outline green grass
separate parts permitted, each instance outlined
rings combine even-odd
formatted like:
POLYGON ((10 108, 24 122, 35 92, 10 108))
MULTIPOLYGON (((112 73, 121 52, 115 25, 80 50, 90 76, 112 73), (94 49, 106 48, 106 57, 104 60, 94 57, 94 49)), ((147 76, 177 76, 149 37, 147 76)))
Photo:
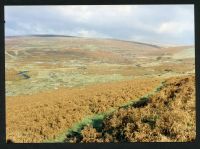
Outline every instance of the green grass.
MULTIPOLYGON (((120 75, 122 74, 117 74, 99 75, 95 75, 81 74, 77 71, 78 72, 67 72, 63 71, 59 72, 53 72, 54 76, 53 78, 50 74, 53 71, 51 70, 46 69, 46 70, 41 71, 40 70, 36 76, 31 76, 31 79, 27 79, 25 80, 23 79, 17 82, 16 81, 12 83, 12 85, 7 84, 6 89, 9 91, 5 94, 9 96, 14 96, 24 94, 29 94, 36 93, 42 90, 44 91, 47 90, 51 89, 58 88, 61 86, 68 87, 79 87, 87 85, 94 84, 119 81, 131 79, 131 77, 120 75), (30 82, 35 81, 40 82, 36 84, 30 82)), ((37 71, 35 70, 30 70, 28 69, 30 73, 33 73, 37 71)), ((22 77, 24 76, 19 76, 22 77)))

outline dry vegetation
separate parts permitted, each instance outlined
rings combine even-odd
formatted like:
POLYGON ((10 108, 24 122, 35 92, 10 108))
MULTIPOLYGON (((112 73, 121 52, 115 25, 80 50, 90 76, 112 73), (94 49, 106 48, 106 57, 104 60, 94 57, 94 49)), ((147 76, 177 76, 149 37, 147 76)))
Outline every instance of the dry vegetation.
POLYGON ((81 134, 69 135, 64 141, 71 142, 188 142, 195 140, 196 133, 195 128, 196 128, 195 115, 195 80, 194 76, 189 76, 187 77, 183 77, 171 78, 166 81, 160 91, 153 95, 149 97, 146 104, 142 104, 139 106, 132 106, 125 108, 120 108, 115 112, 106 118, 102 123, 101 127, 94 127, 91 125, 83 127, 85 128, 79 133, 81 134))
POLYGON ((72 126, 77 122, 81 121, 84 117, 95 114, 107 111, 109 109, 118 107, 127 102, 137 99, 143 95, 147 94, 160 85, 161 80, 157 79, 137 79, 139 80, 126 81, 111 83, 88 86, 84 88, 74 89, 63 89, 30 95, 23 96, 7 97, 6 102, 6 121, 7 139, 11 139, 15 142, 41 142, 48 139, 52 139, 72 126))
POLYGON ((6 137, 14 142, 49 142, 57 140, 62 133, 66 142, 127 142, 170 141, 193 141, 195 137, 195 108, 194 75, 195 71, 194 56, 194 46, 171 47, 167 48, 149 44, 108 39, 96 39, 72 37, 25 36, 27 37, 10 37, 6 38, 6 52, 5 50, 6 61, 6 137), (141 98, 157 89, 166 78, 172 78, 167 80, 163 88, 147 98, 148 103, 144 100, 136 106, 130 102, 141 98), (92 122, 91 125, 84 127, 81 122, 86 119, 100 115, 100 119, 97 118, 99 124, 97 128, 92 122), (74 132, 72 128, 80 124, 82 131, 74 132))

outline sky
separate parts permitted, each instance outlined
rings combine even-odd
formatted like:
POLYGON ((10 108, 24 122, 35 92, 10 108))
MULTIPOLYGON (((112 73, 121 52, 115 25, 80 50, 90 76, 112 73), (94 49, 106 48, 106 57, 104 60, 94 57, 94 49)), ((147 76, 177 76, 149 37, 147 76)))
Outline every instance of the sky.
POLYGON ((125 40, 168 45, 194 45, 194 5, 125 5, 109 6, 104 5, 98 6, 92 5, 86 5, 82 6, 5 6, 5 36, 15 36, 39 34, 65 35, 95 38, 111 38, 125 40))

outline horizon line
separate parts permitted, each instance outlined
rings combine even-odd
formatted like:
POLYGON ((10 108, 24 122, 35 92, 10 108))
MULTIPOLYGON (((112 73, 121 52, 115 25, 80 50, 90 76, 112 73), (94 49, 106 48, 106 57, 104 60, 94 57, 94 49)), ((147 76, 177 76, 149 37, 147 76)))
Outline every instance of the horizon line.
POLYGON ((28 34, 24 35, 6 35, 3 37, 7 38, 12 37, 10 38, 15 37, 32 37, 30 36, 35 37, 67 37, 82 38, 94 39, 98 39, 113 40, 126 42, 130 42, 138 44, 143 44, 151 46, 156 46, 157 48, 161 48, 166 46, 169 47, 184 46, 195 46, 195 44, 170 44, 158 43, 148 42, 144 42, 133 40, 128 40, 115 38, 109 37, 111 38, 107 37, 93 37, 79 36, 71 35, 55 34, 28 34))

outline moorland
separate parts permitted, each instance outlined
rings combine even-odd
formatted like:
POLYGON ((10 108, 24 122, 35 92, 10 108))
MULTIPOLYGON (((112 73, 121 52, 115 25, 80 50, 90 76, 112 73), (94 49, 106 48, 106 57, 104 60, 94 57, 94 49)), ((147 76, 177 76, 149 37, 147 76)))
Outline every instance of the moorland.
POLYGON ((70 142, 74 143, 83 142, 179 142, 187 142, 195 139, 195 71, 194 46, 164 46, 130 41, 126 41, 114 39, 106 39, 88 38, 68 36, 33 35, 31 36, 20 36, 6 37, 6 47, 5 51, 6 61, 6 139, 15 142, 70 142))

